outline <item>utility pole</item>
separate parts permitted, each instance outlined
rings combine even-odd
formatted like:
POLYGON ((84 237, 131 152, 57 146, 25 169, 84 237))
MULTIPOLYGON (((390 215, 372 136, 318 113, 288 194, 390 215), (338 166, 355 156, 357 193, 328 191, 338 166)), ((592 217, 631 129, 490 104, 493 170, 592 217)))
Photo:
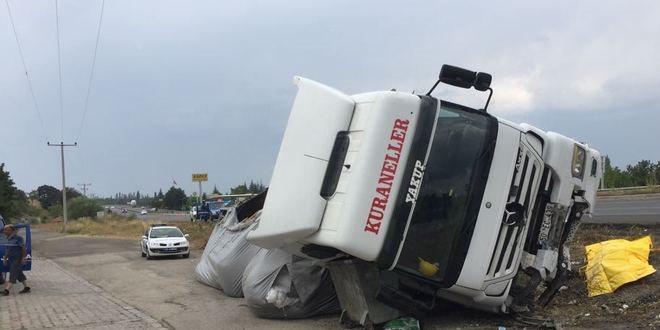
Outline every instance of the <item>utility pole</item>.
POLYGON ((605 171, 606 167, 605 164, 607 156, 608 155, 602 155, 601 158, 601 165, 602 169, 601 182, 600 189, 606 189, 605 182, 605 171))
POLYGON ((87 189, 87 187, 93 185, 90 183, 79 183, 78 186, 80 186, 84 196, 87 197, 86 193, 87 189))
POLYGON ((74 144, 64 144, 62 141, 58 144, 51 144, 48 141, 46 145, 55 147, 56 146, 60 147, 61 151, 61 164, 62 180, 63 212, 63 223, 62 232, 65 232, 68 218, 67 211, 66 189, 65 172, 64 151, 64 147, 70 147, 77 146, 77 142, 74 142, 74 144))

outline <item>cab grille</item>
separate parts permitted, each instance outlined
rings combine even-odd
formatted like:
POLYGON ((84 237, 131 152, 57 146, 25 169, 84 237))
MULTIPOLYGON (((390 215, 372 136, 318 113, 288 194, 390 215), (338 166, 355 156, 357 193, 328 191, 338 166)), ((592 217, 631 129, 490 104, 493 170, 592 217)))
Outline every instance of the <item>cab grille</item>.
POLYGON ((503 215, 495 248, 493 252, 486 277, 490 279, 498 278, 512 273, 516 269, 515 261, 520 251, 524 238, 524 231, 527 225, 527 221, 532 212, 534 201, 538 188, 539 177, 543 169, 539 160, 526 145, 521 144, 518 150, 518 156, 507 200, 507 207, 503 215), (511 224, 508 218, 511 214, 510 210, 515 208, 518 204, 522 205, 523 214, 521 221, 511 224))

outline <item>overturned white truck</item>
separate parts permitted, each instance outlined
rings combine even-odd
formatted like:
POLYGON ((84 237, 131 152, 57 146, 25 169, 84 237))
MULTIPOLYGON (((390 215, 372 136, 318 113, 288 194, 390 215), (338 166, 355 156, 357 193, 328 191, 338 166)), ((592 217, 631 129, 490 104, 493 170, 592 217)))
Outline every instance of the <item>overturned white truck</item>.
POLYGON ((534 302, 545 304, 559 288, 570 267, 568 246, 581 218, 593 211, 601 170, 601 154, 585 144, 553 132, 547 132, 527 124, 514 124, 486 112, 492 93, 490 75, 444 64, 438 81, 426 95, 418 95, 394 91, 375 92, 349 96, 322 84, 300 77, 294 78, 298 91, 283 139, 258 227, 247 236, 249 241, 267 248, 282 248, 301 256, 325 262, 330 268, 343 310, 354 310, 356 295, 366 296, 350 317, 361 323, 386 321, 396 315, 390 312, 378 313, 381 303, 409 313, 432 309, 437 297, 492 312, 505 312, 517 304, 534 302), (431 93, 440 81, 458 87, 490 92, 484 109, 478 110, 432 97, 431 93), (542 295, 535 295, 537 288, 546 288, 542 295))

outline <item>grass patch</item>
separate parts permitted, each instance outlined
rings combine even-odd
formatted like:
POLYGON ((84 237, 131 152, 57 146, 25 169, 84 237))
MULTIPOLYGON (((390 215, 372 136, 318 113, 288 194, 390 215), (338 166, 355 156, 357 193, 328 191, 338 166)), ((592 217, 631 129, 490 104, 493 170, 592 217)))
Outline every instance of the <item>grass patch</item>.
MULTIPOLYGON (((185 234, 189 234, 190 245, 192 249, 203 249, 214 227, 214 223, 198 222, 167 222, 156 220, 145 221, 141 220, 129 219, 122 217, 103 217, 105 218, 91 219, 68 220, 66 234, 123 239, 138 241, 151 223, 162 223, 176 226, 180 228, 185 234)), ((56 232, 60 232, 62 228, 62 222, 56 223, 53 222, 34 225, 34 227, 56 232)))

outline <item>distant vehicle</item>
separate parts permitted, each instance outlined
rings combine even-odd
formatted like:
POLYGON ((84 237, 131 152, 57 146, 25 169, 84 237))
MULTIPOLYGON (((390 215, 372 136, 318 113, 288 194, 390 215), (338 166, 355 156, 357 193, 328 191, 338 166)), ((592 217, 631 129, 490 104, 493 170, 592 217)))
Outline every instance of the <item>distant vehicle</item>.
POLYGON ((182 232, 179 227, 159 224, 154 225, 150 225, 140 240, 140 248, 141 256, 150 259, 157 256, 173 256, 171 255, 181 256, 184 258, 188 258, 190 253, 188 239, 189 235, 182 232))
POLYGON ((141 215, 145 215, 149 213, 148 212, 146 209, 142 209, 140 213, 141 215))
POLYGON ((224 202, 216 201, 204 201, 201 205, 195 206, 190 210, 191 221, 198 220, 202 220, 206 221, 211 220, 218 220, 222 219, 227 212, 227 209, 224 202))
POLYGON ((136 200, 131 200, 128 204, 133 207, 137 205, 137 204, 136 200))

